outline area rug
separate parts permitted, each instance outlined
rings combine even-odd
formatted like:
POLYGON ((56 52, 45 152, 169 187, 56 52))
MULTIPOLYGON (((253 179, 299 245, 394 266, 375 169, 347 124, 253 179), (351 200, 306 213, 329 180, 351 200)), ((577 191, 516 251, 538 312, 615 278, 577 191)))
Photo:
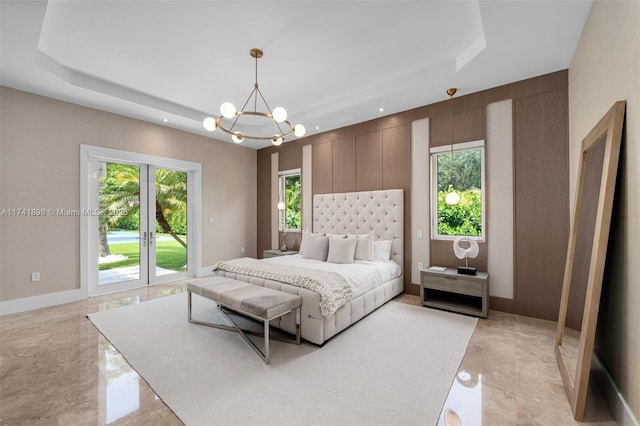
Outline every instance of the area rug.
MULTIPOLYGON (((186 319, 187 296, 179 294, 88 316, 91 321, 175 414, 187 425, 435 425, 477 322, 474 318, 391 301, 335 337, 321 347, 305 342, 299 346, 276 341, 271 343, 271 363, 267 366, 236 333, 188 323, 186 319)), ((194 318, 209 321, 221 321, 213 302, 194 295, 194 318)))

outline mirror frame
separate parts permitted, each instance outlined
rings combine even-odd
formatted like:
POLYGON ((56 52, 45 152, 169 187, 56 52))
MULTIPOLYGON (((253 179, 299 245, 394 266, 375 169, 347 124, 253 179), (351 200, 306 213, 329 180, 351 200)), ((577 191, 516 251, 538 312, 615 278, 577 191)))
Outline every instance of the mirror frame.
POLYGON ((555 348, 556 357, 564 385, 574 417, 578 421, 583 421, 596 328, 608 242, 623 125, 626 101, 617 101, 582 141, 580 161, 575 199, 573 220, 570 231, 559 314, 555 348), (605 136, 605 147, 593 238, 588 273, 585 302, 582 319, 575 377, 569 369, 562 347, 576 247, 578 221, 581 206, 583 183, 585 176, 585 163, 586 153, 598 142, 605 136))

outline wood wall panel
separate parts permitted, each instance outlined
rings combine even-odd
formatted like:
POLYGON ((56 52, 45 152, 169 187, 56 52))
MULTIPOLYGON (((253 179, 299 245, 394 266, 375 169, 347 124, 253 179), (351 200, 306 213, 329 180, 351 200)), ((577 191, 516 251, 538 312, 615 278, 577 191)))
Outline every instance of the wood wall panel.
POLYGON ((318 144, 312 146, 312 188, 313 194, 317 194, 332 193, 332 142, 326 142, 318 144))
POLYGON ((514 143, 515 261, 515 291, 518 313, 549 320, 557 320, 563 279, 569 230, 568 181, 568 110, 567 89, 514 100, 514 143))
POLYGON ((263 251, 271 248, 271 209, 267 208, 271 203, 271 155, 257 156, 257 230, 257 252, 258 258, 262 258, 263 251))
MULTIPOLYGON (((453 135, 454 143, 466 142, 469 141, 482 140, 486 138, 486 124, 485 111, 484 107, 460 112, 455 112, 456 101, 454 98, 453 131, 453 135)), ((435 117, 430 120, 430 146, 450 145, 451 141, 451 118, 450 113, 446 115, 435 117)))
MULTIPOLYGON (((566 93, 569 73, 565 70, 454 98, 454 128, 457 118, 465 129, 454 132, 455 141, 486 139, 485 105, 512 98, 514 105, 514 154, 515 218, 517 222, 515 232, 516 247, 514 271, 515 284, 513 300, 492 296, 492 308, 556 321, 568 236, 568 129, 566 93), (546 237, 535 236, 539 227, 547 227, 540 232, 546 237)), ((355 137, 356 190, 375 190, 387 185, 397 186, 395 178, 390 181, 386 169, 397 162, 396 153, 381 141, 389 129, 409 125, 413 121, 428 117, 432 128, 436 121, 435 140, 447 145, 450 139, 449 100, 443 92, 443 101, 384 117, 291 141, 281 147, 268 147, 258 151, 258 251, 262 252, 261 241, 270 242, 270 221, 263 218, 266 204, 262 195, 262 159, 277 151, 283 153, 298 146, 312 145, 312 190, 314 194, 334 192, 334 185, 340 186, 334 173, 333 141, 355 137), (379 144, 379 157, 369 143, 379 144)), ((434 263, 450 262, 447 266, 456 266, 460 262, 454 257, 451 242, 435 242, 430 251, 434 263)), ((487 266, 482 242, 480 255, 472 263, 480 269, 487 266)), ((416 294, 417 286, 411 285, 410 273, 405 273, 405 292, 416 294)), ((406 217, 405 241, 411 241, 410 216, 406 217)), ((405 207, 408 215, 411 210, 408 203, 405 207)), ((410 262, 410 252, 406 258, 410 262)))
POLYGON ((382 147, 380 131, 360 134, 355 137, 356 167, 356 191, 366 191, 380 189, 382 188, 382 147))
POLYGON ((382 189, 405 189, 405 198, 410 195, 411 179, 411 130, 410 125, 404 125, 382 130, 382 189))
POLYGON ((351 192, 355 191, 356 185, 356 163, 355 140, 353 136, 344 138, 333 141, 332 152, 332 192, 338 193, 345 192, 351 192))
POLYGON ((411 216, 411 124, 387 128, 382 130, 382 184, 381 189, 404 189, 404 224, 405 228, 404 249, 404 262, 403 269, 405 271, 405 292, 417 294, 419 289, 412 285, 408 285, 411 281, 412 242, 410 236, 412 235, 411 216))
POLYGON ((286 147, 289 149, 283 149, 279 151, 279 156, 278 165, 279 171, 291 170, 294 169, 301 168, 302 164, 302 146, 294 146, 292 147, 286 147))

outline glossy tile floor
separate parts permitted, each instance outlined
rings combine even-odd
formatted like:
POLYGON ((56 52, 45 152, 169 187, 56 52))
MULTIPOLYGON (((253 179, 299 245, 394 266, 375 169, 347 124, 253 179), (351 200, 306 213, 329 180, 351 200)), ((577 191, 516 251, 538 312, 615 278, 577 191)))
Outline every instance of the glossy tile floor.
MULTIPOLYGON (((0 425, 105 425, 180 425, 180 421, 86 318, 86 314, 115 308, 185 291, 185 283, 179 282, 95 297, 88 300, 29 312, 0 317, 0 425)), ((488 319, 479 321, 446 402, 439 425, 574 425, 553 353, 555 323, 492 311, 488 319)), ((616 423, 596 392, 591 393, 588 403, 587 424, 612 425, 616 423)), ((396 301, 419 305, 418 296, 402 295, 396 301)), ((167 374, 177 374, 181 366, 175 365, 175 371, 167 374)))

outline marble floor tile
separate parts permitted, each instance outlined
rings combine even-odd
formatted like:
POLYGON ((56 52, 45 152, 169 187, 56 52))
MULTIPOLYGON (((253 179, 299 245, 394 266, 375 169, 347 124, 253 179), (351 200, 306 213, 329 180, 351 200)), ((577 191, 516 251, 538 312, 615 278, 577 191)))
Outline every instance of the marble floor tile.
MULTIPOLYGON (((186 291, 186 282, 180 281, 94 297, 83 301, 0 317, 0 425, 180 425, 180 421, 108 341, 93 326, 86 318, 86 314, 112 309, 186 291)), ((555 323, 492 311, 487 319, 480 319, 446 401, 438 425, 574 425, 553 352, 555 323)), ((616 423, 593 385, 588 400, 586 424, 611 425, 616 423)), ((419 296, 401 295, 395 300, 414 305, 420 305, 419 296)))

